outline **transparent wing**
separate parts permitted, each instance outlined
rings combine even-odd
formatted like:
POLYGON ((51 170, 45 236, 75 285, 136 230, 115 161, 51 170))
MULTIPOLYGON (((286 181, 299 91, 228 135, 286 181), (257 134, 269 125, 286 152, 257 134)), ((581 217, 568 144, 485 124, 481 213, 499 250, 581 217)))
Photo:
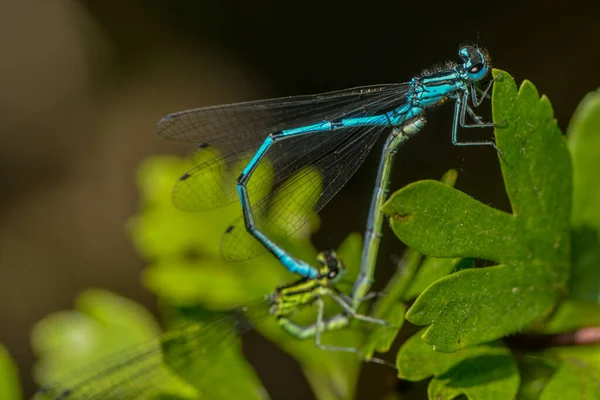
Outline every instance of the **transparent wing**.
MULTIPOLYGON (((219 386, 232 390, 231 376, 237 376, 233 371, 235 364, 230 357, 237 357, 235 338, 252 328, 248 319, 256 320, 268 314, 265 301, 262 300, 253 306, 250 317, 246 307, 234 310, 209 322, 192 324, 180 329, 167 332, 156 339, 132 349, 118 353, 88 367, 76 371, 59 382, 44 387, 35 396, 34 400, 119 400, 158 399, 162 395, 170 395, 174 398, 194 398, 200 390, 203 399, 209 393, 208 398, 227 399, 219 395, 219 386)), ((248 388, 240 388, 241 394, 248 388)), ((258 395, 250 397, 256 399, 262 397, 258 395)))
MULTIPOLYGON (((173 194, 174 204, 181 209, 197 211, 207 210, 229 204, 237 200, 235 181, 240 169, 247 165, 257 149, 269 134, 288 129, 326 120, 333 120, 360 115, 373 115, 378 112, 392 109, 404 103, 408 86, 404 84, 392 84, 361 87, 316 95, 290 97, 196 109, 168 115, 158 123, 158 134, 165 138, 182 141, 198 143, 201 150, 215 146, 218 151, 182 176, 175 187, 173 194), (238 171, 232 171, 232 166, 238 166, 238 171)), ((261 179, 256 179, 252 191, 265 192, 272 185, 282 180, 277 172, 282 163, 290 157, 285 157, 272 166, 276 176, 272 172, 264 171, 256 174, 267 174, 261 179)), ((316 159, 316 153, 306 149, 304 156, 297 161, 309 165, 316 159)))
MULTIPOLYGON (((300 229, 312 215, 322 209, 345 184, 356 171, 376 142, 381 133, 387 127, 377 126, 364 127, 344 129, 331 136, 323 135, 301 136, 282 141, 271 149, 274 154, 267 154, 277 162, 281 158, 289 159, 292 154, 293 159, 284 164, 278 172, 278 180, 289 178, 277 189, 273 196, 266 196, 251 205, 258 228, 275 240, 288 237, 300 229), (310 167, 303 168, 306 164, 303 159, 310 153, 318 153, 309 163, 310 167)), ((243 217, 240 217, 228 228, 221 241, 221 254, 227 261, 242 261, 260 254, 265 251, 264 247, 245 230, 243 217)))
POLYGON ((371 85, 313 95, 295 96, 200 108, 173 113, 162 118, 157 125, 157 135, 167 139, 200 144, 218 145, 224 155, 237 151, 242 143, 261 141, 270 133, 301 126, 317 121, 335 119, 353 112, 359 111, 365 106, 382 97, 399 96, 407 91, 407 83, 394 84, 371 85))

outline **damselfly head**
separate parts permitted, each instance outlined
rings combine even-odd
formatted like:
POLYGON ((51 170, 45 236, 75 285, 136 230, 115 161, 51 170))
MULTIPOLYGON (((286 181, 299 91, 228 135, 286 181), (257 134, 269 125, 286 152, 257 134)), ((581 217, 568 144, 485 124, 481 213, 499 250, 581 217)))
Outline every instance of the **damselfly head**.
POLYGON ((470 81, 478 81, 484 78, 487 74, 491 67, 490 59, 488 53, 484 49, 468 45, 460 47, 459 56, 462 62, 461 67, 464 71, 470 81))
POLYGON ((329 250, 318 254, 317 259, 323 266, 319 269, 319 274, 321 278, 328 278, 331 283, 335 283, 339 281, 344 274, 346 270, 343 261, 339 258, 334 250, 329 250))

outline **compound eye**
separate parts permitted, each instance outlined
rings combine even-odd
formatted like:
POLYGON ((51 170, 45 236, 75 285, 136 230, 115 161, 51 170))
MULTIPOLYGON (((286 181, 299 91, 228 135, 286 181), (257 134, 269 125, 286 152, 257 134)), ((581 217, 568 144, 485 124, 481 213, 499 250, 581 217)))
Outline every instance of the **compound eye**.
POLYGON ((482 63, 478 63, 474 65, 469 69, 469 73, 471 74, 475 74, 481 71, 483 67, 483 65, 482 63))
POLYGON ((328 278, 331 279, 332 279, 336 277, 338 273, 337 269, 336 269, 329 271, 328 278))

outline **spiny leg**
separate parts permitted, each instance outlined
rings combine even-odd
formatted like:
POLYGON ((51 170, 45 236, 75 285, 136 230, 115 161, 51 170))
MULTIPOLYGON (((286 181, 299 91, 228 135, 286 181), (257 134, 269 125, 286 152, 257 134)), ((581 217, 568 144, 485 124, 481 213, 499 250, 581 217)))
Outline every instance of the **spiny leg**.
POLYGON ((357 313, 350 304, 349 304, 341 297, 332 290, 328 290, 327 293, 332 299, 342 307, 347 314, 351 316, 352 319, 356 319, 371 323, 378 324, 386 326, 391 326, 386 320, 380 319, 357 313))
POLYGON ((452 143, 457 146, 480 146, 484 145, 493 147, 498 151, 495 141, 479 141, 459 142, 457 137, 458 127, 467 128, 477 127, 478 128, 492 127, 496 126, 492 123, 470 124, 471 125, 465 123, 465 116, 467 108, 468 92, 466 91, 461 95, 457 96, 456 100, 452 133, 452 143))
POLYGON ((396 366, 384 360, 376 357, 372 357, 368 359, 365 358, 358 348, 342 346, 327 345, 321 344, 320 337, 321 332, 327 331, 327 326, 326 322, 338 317, 345 317, 348 322, 351 321, 345 316, 339 314, 324 321, 324 304, 323 300, 319 298, 317 301, 317 320, 316 324, 317 328, 315 332, 315 346, 322 350, 329 351, 344 352, 355 353, 364 361, 372 362, 394 368, 396 366))
POLYGON ((341 329, 347 326, 350 322, 351 318, 344 314, 340 313, 328 318, 324 318, 324 301, 320 298, 315 301, 317 308, 317 318, 316 322, 307 326, 302 326, 290 320, 289 318, 282 316, 277 319, 278 323, 282 329, 294 337, 298 339, 302 340, 314 337, 315 346, 320 349, 326 351, 330 351, 350 353, 356 354, 364 361, 372 362, 393 367, 390 363, 382 359, 374 357, 367 359, 363 356, 359 349, 355 347, 328 345, 321 343, 321 333, 341 329))
POLYGON ((482 104, 483 100, 488 97, 489 97, 488 94, 489 90, 493 87, 494 82, 503 74, 501 73, 494 77, 488 82, 488 84, 484 90, 482 90, 478 88, 473 84, 471 84, 471 99, 474 106, 475 107, 477 107, 482 104), (477 96, 477 91, 479 91, 481 95, 481 96, 478 100, 477 96))

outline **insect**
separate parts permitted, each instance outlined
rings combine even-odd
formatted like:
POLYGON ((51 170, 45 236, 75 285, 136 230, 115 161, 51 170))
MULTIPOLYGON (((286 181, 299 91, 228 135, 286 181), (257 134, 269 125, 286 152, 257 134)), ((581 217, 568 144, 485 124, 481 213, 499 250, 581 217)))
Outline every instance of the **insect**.
MULTIPOLYGON (((495 145, 493 141, 458 141, 458 128, 486 128, 495 124, 483 122, 473 109, 482 103, 492 85, 494 79, 482 90, 477 86, 489 73, 492 65, 486 51, 475 46, 465 45, 458 50, 459 63, 448 63, 442 68, 430 69, 404 83, 366 86, 314 95, 297 96, 201 108, 169 114, 159 121, 156 132, 163 138, 200 144, 201 149, 214 147, 221 151, 219 155, 194 167, 180 178, 173 191, 174 205, 185 210, 207 210, 240 201, 243 215, 228 228, 221 241, 221 254, 229 261, 242 261, 267 249, 290 271, 309 278, 318 276, 317 268, 288 254, 274 239, 287 237, 302 227, 313 213, 325 206, 357 170, 383 131, 391 130, 393 136, 407 138, 417 133, 425 123, 425 111, 429 108, 455 101, 451 140, 456 146, 495 145), (298 185, 282 185, 276 198, 263 194, 273 185, 278 185, 293 176, 298 185), (231 175, 230 166, 240 163, 245 166, 237 179, 231 175), (321 173, 316 177, 307 173, 306 165, 316 169, 321 173), (291 211, 269 213, 270 208, 291 211), (230 189, 235 181, 238 192, 230 189), (473 119, 472 123, 467 123, 467 114, 473 119), (314 181, 322 183, 315 190, 314 181)), ((385 199, 389 171, 393 157, 384 153, 394 152, 401 140, 390 139, 384 151, 367 223, 361 273, 354 287, 353 298, 359 299, 367 293, 372 279, 381 230, 380 206, 385 199)))
POLYGON ((344 275, 345 267, 334 251, 326 251, 317 256, 321 265, 318 276, 312 279, 302 278, 290 284, 279 287, 267 297, 249 305, 237 308, 212 320, 193 324, 167 332, 154 340, 131 349, 127 349, 88 367, 78 369, 61 381, 47 386, 38 392, 35 399, 72 400, 140 399, 155 398, 182 387, 181 377, 192 383, 194 388, 201 388, 204 394, 216 386, 215 380, 225 378, 214 376, 223 369, 215 368, 235 347, 234 342, 241 335, 253 328, 253 324, 270 315, 275 317, 278 323, 284 330, 297 339, 314 338, 316 346, 324 350, 360 353, 356 348, 321 344, 321 333, 346 327, 353 319, 385 325, 385 321, 358 314, 351 307, 348 297, 338 291, 334 286, 344 275), (299 325, 291 319, 298 310, 311 305, 317 305, 317 321, 307 326, 299 325), (327 295, 342 307, 342 312, 330 317, 325 317, 323 299, 327 295))

